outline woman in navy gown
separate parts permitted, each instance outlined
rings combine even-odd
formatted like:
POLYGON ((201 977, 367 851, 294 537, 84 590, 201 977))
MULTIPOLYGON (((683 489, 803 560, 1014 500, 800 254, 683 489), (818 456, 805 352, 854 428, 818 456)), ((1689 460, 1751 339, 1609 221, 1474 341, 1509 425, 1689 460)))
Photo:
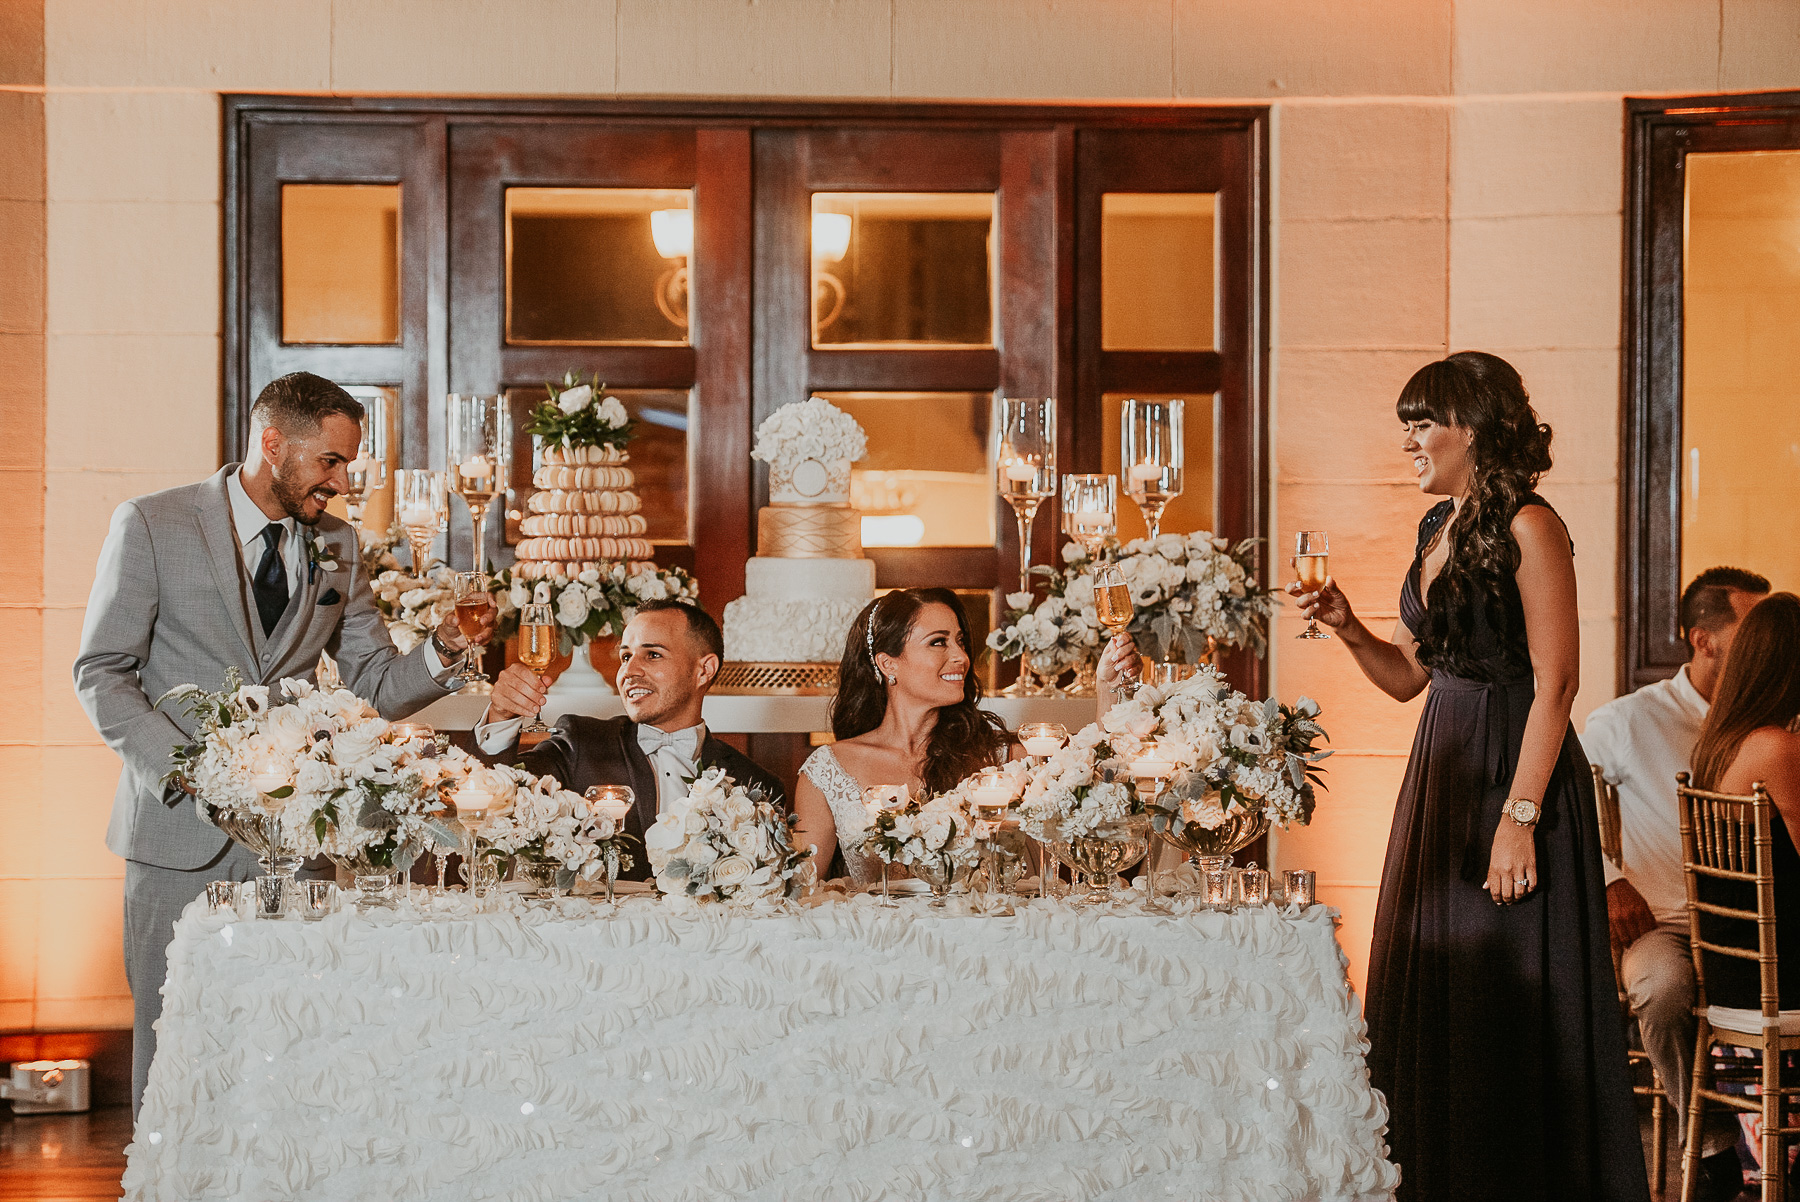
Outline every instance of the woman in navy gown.
POLYGON ((1580 666, 1573 549, 1562 521, 1532 489, 1550 465, 1550 427, 1539 423, 1517 371, 1496 356, 1467 351, 1420 369, 1398 398, 1402 443, 1423 493, 1443 498, 1423 518, 1391 642, 1368 631, 1333 580, 1315 594, 1291 586, 1304 612, 1336 630, 1368 679, 1399 701, 1429 690, 1395 812, 1376 916, 1367 991, 1371 1079, 1390 1107, 1389 1140, 1407 1202, 1567 1199, 1571 1202, 1646 1202, 1648 1191, 1613 974, 1597 828, 1587 761, 1569 721, 1580 666))

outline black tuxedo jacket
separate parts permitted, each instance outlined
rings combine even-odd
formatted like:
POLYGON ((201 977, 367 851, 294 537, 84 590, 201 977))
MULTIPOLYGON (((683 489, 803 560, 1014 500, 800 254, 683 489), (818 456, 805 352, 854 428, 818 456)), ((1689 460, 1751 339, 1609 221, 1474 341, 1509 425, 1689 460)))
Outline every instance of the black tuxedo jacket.
MULTIPOLYGON (((637 841, 629 848, 634 864, 619 879, 650 880, 649 862, 642 843, 646 831, 655 820, 658 808, 658 777, 637 739, 637 724, 625 717, 605 719, 569 714, 556 721, 554 733, 525 753, 515 753, 515 762, 529 773, 554 776, 567 788, 581 793, 591 786, 604 784, 627 785, 634 790, 635 806, 626 818, 625 831, 637 841)), ((745 755, 709 734, 700 749, 699 769, 722 767, 737 783, 753 790, 760 788, 772 802, 785 811, 788 803, 780 781, 745 755)))

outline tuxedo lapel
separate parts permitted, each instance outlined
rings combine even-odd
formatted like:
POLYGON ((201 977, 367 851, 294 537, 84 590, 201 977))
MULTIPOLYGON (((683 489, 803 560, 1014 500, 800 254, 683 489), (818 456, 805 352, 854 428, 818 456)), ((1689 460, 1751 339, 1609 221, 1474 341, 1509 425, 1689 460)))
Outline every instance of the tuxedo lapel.
POLYGON ((635 798, 635 811, 639 819, 641 829, 646 832, 655 821, 659 812, 658 775, 637 741, 637 725, 628 720, 619 723, 619 755, 626 769, 635 798))
POLYGON ((244 576, 240 569, 242 555, 234 533, 226 481, 228 473, 238 469, 233 463, 201 484, 196 516, 223 606, 243 646, 247 663, 252 666, 255 679, 262 680, 261 672, 253 670, 260 662, 261 641, 259 623, 253 628, 248 615, 244 576))

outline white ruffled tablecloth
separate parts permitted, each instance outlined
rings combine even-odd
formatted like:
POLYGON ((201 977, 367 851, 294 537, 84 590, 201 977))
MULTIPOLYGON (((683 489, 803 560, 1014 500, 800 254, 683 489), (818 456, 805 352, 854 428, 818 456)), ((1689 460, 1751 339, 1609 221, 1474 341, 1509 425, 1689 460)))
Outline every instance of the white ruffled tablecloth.
POLYGON ((1009 918, 930 910, 917 898, 887 910, 862 897, 769 916, 677 913, 647 897, 611 906, 577 899, 490 915, 336 914, 318 923, 249 921, 193 903, 175 928, 157 1053, 124 1178, 127 1199, 197 1200, 604 1199, 614 1202, 982 1201, 1388 1199, 1399 1173, 1385 1158, 1386 1105, 1366 1079, 1364 1027, 1327 907, 1152 917, 1127 906, 1091 910, 1034 901, 1009 918))

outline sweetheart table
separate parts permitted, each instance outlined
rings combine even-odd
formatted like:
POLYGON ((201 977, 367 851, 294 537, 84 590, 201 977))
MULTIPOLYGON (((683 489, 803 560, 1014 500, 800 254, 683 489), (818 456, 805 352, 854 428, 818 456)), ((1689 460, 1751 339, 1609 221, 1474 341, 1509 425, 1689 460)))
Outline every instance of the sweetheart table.
POLYGON ((128 1200, 604 1199, 613 1202, 769 1200, 1024 1202, 1390 1198, 1399 1174, 1385 1157, 1386 1106, 1366 1078, 1364 1027, 1327 907, 1148 916, 1131 903, 1100 909, 1033 901, 1008 918, 931 908, 911 897, 890 910, 864 895, 766 916, 677 912, 651 897, 535 904, 508 895, 499 914, 416 912, 337 913, 318 922, 252 921, 193 902, 175 928, 157 1051, 123 1182, 128 1200))

